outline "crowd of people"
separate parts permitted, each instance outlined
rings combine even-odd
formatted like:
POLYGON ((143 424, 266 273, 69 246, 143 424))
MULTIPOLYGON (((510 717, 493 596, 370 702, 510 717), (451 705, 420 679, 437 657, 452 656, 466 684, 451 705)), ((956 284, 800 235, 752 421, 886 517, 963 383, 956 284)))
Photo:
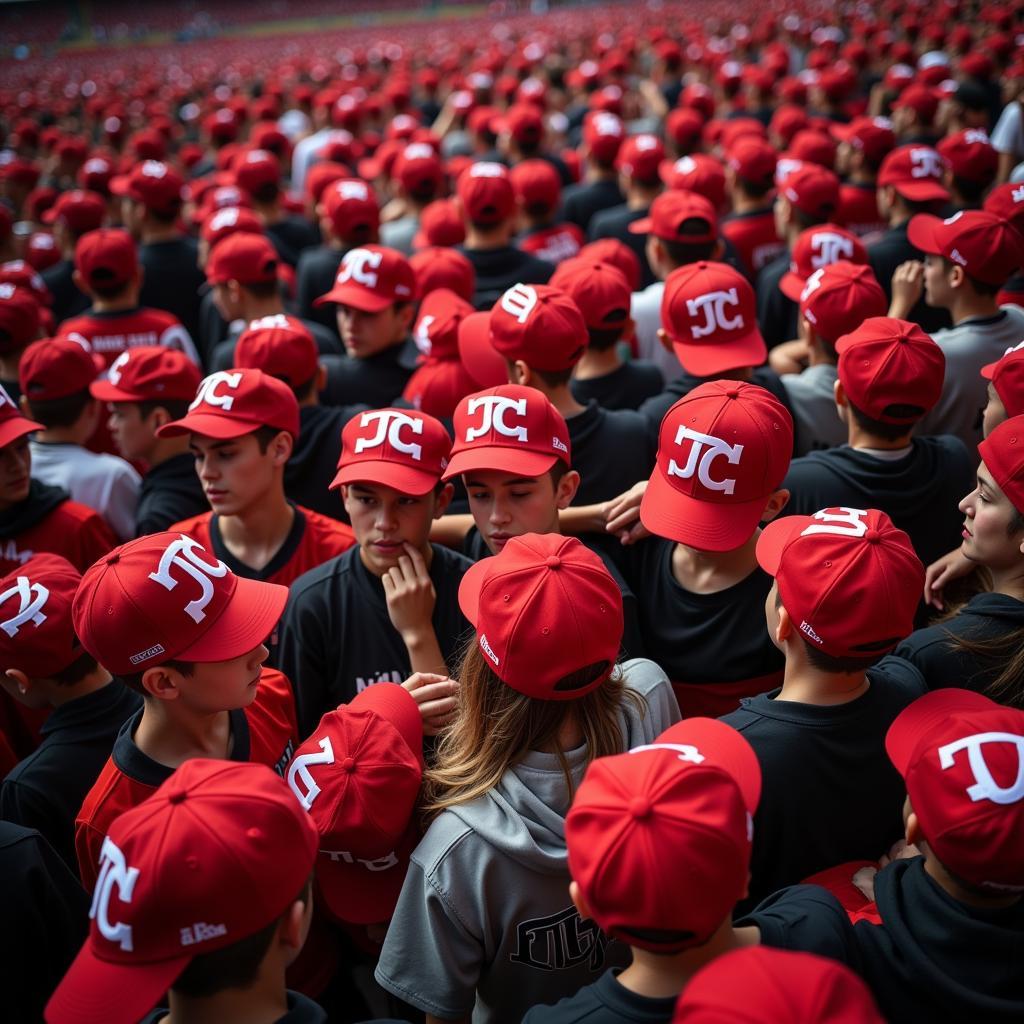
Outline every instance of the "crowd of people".
POLYGON ((480 1024, 1004 1022, 1024 1020, 1024 301, 1024 6, 947 0, 939 7, 878 3, 825 12, 736 11, 732 21, 675 22, 676 7, 583 9, 478 25, 479 34, 394 39, 220 71, 180 48, 173 63, 5 89, 0 71, 0 733, 0 894, 7 909, 5 1020, 63 1022, 470 1022, 480 1024))

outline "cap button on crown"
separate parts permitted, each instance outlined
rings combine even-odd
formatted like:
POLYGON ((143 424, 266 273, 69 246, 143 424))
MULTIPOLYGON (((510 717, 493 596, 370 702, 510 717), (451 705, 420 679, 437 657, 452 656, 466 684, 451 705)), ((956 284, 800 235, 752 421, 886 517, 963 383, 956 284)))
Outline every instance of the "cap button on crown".
POLYGON ((875 529, 869 529, 865 534, 865 540, 869 543, 873 544, 878 543, 880 536, 879 531, 875 529))
POLYGON ((561 563, 561 559, 556 555, 547 556, 546 563, 547 567, 551 569, 556 569, 560 567, 561 563))
POLYGON ((353 773, 356 768, 356 763, 354 757, 348 756, 341 763, 341 769, 347 773, 353 773))
POLYGON ((168 798, 169 804, 177 805, 185 802, 187 795, 184 791, 180 791, 171 794, 168 798))
POLYGON ((640 796, 632 799, 629 806, 630 815, 637 820, 641 820, 649 816, 651 809, 650 802, 644 797, 640 796))

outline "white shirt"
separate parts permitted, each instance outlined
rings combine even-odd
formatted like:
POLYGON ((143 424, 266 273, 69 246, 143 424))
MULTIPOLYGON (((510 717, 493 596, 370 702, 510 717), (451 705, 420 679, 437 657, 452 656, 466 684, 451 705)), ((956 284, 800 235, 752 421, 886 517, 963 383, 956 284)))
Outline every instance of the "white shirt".
POLYGON ((107 453, 94 453, 78 445, 70 443, 45 443, 32 439, 30 443, 31 459, 31 475, 44 483, 66 489, 73 500, 91 508, 103 517, 121 542, 135 537, 135 519, 141 478, 134 468, 122 458, 107 453))
POLYGON ((1019 158, 1024 156, 1024 119, 1020 103, 1014 100, 1005 107, 991 135, 991 141, 994 148, 1001 153, 1007 153, 1019 158))
POLYGON ((633 294, 631 304, 631 317, 634 321, 639 358, 655 363, 661 371, 666 384, 682 375, 683 370, 674 352, 666 350, 657 336, 657 332, 661 327, 661 305, 665 282, 658 281, 641 291, 633 294))

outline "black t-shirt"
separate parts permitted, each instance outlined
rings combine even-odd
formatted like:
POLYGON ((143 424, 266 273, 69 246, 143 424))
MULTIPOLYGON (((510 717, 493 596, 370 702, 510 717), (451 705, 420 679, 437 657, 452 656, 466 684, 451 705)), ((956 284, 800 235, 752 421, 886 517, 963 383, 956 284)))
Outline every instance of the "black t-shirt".
POLYGON ((205 275, 198 265, 198 251, 196 242, 192 238, 182 237, 165 241, 141 244, 139 248, 139 260, 145 272, 139 300, 140 306, 150 306, 170 312, 180 320, 192 338, 197 337, 199 329, 200 289, 205 283, 205 275))
POLYGON ((771 689, 781 682, 784 659, 769 638, 763 607, 773 579, 758 568, 737 584, 717 593, 698 594, 685 589, 675 578, 671 565, 676 542, 655 536, 630 546, 612 545, 609 549, 636 595, 639 604, 641 629, 647 656, 662 667, 672 682, 683 714, 705 711, 704 701, 694 688, 713 693, 718 686, 722 699, 728 702, 734 690, 745 696, 771 689))
POLYGON ((366 409, 364 405, 337 407, 318 405, 300 408, 300 433, 285 469, 284 480, 285 494, 300 505, 342 521, 348 521, 339 489, 331 489, 330 485, 336 473, 341 451, 341 431, 352 416, 366 409))
MULTIPOLYGON (((890 228, 876 241, 867 247, 868 261, 886 295, 887 301, 891 301, 891 277, 899 265, 908 260, 924 260, 924 254, 910 243, 907 232, 909 221, 897 227, 890 228)), ((930 334, 953 325, 948 310, 927 306, 923 294, 906 318, 918 324, 930 334)))
MULTIPOLYGON (((380 682, 402 682, 412 671, 406 646, 389 619, 383 585, 361 562, 359 545, 298 578, 292 585, 271 657, 275 665, 291 680, 295 691, 300 736, 308 736, 324 713, 351 699, 368 686, 380 682)), ((463 555, 434 544, 430 572, 437 596, 432 621, 442 654, 450 668, 454 669, 457 653, 471 630, 458 605, 458 586, 470 563, 463 555)))
POLYGON ((756 752, 762 771, 762 795, 754 820, 754 842, 749 899, 740 906, 749 907, 776 890, 846 861, 878 859, 903 833, 902 810, 905 793, 904 782, 885 754, 885 734, 896 716, 927 689, 922 676, 911 664, 888 656, 868 670, 869 690, 857 699, 839 705, 815 705, 777 699, 778 691, 743 700, 739 709, 722 719, 742 733, 756 752))
POLYGON ((630 223, 648 216, 649 208, 631 209, 625 202, 617 206, 605 209, 595 214, 590 222, 588 230, 588 240, 593 241, 605 238, 613 238, 627 245, 637 254, 641 268, 641 279, 640 288, 644 289, 656 280, 648 263, 646 255, 646 234, 634 234, 628 230, 630 223))
POLYGON ((535 1007, 524 1016, 522 1024, 671 1024, 677 996, 656 998, 640 995, 620 984, 617 979, 620 969, 608 969, 597 981, 582 988, 573 996, 562 999, 557 1004, 535 1007))
POLYGON ((81 292, 74 283, 72 276, 74 269, 73 260, 62 260, 56 264, 43 270, 41 276, 53 297, 52 310, 56 325, 70 317, 79 315, 89 309, 91 304, 90 298, 81 292))
POLYGON ((627 409, 636 411, 644 401, 661 393, 665 385, 661 371, 655 364, 644 361, 629 361, 607 374, 597 377, 582 379, 572 378, 571 389, 575 399, 583 405, 595 400, 601 407, 611 410, 627 409))
POLYGON ((320 394, 321 404, 333 406, 346 406, 364 404, 372 408, 390 407, 399 398, 415 368, 418 352, 411 338, 367 358, 351 358, 346 355, 327 354, 320 359, 327 369, 327 385, 320 394))
POLYGON ((78 953, 87 935, 90 900, 75 877, 39 833, 6 821, 0 821, 0 893, 6 925, 0 931, 0 959, 4 975, 3 1019, 13 1022, 42 1021, 45 1004, 78 953))
POLYGON ((194 339, 205 370, 210 371, 213 353, 217 345, 228 337, 229 325, 221 315, 213 301, 213 288, 205 287, 201 292, 198 317, 199 333, 194 339))
POLYGON ((591 221, 596 214, 604 210, 623 204, 623 196, 615 178, 575 184, 565 189, 562 194, 562 206, 564 219, 576 224, 586 232, 591 221))
MULTIPOLYGON (((326 1012, 315 1002, 298 992, 286 990, 287 1012, 283 1015, 277 1018, 274 1024, 325 1024, 328 1019, 326 1012)), ((170 1012, 165 1008, 160 1008, 147 1015, 139 1024, 163 1024, 170 1012)), ((386 1021, 380 1022, 369 1021, 365 1024, 399 1024, 399 1022, 386 1021)))
POLYGON ((207 510, 209 506, 196 470, 194 457, 187 452, 174 455, 149 469, 142 479, 136 513, 136 536, 164 531, 172 524, 190 518, 207 510))
POLYGON ((592 401, 584 411, 566 420, 570 438, 572 465, 581 475, 581 481, 573 505, 587 505, 608 500, 624 492, 640 480, 648 477, 655 464, 656 450, 647 431, 645 418, 631 410, 607 410, 592 401))
POLYGON ((791 255, 785 252, 763 267, 758 275, 756 284, 757 318, 762 335, 769 349, 785 341, 796 339, 798 308, 796 303, 783 294, 779 287, 782 277, 790 268, 791 255))
POLYGON ((336 307, 332 302, 316 307, 313 302, 331 290, 346 250, 321 246, 304 251, 300 256, 296 271, 296 308, 298 315, 304 319, 314 321, 337 333, 336 307))
POLYGON ((320 238, 318 230, 303 217, 296 215, 289 215, 281 220, 266 226, 267 235, 272 241, 281 259, 292 266, 296 266, 302 252, 319 244, 320 238))
POLYGON ((835 895, 818 885, 796 885, 781 890, 762 901, 746 916, 742 916, 735 922, 738 927, 754 925, 760 929, 760 944, 774 948, 815 953, 843 962, 857 970, 859 966, 859 958, 852 927, 847 914, 835 895))
POLYGON ((493 249, 470 249, 460 245, 456 247, 473 265, 476 276, 476 288, 472 301, 476 310, 489 310, 507 289, 518 283, 529 284, 546 284, 554 272, 554 265, 531 254, 512 246, 505 246, 493 249))
POLYGON ((877 508, 887 513, 898 528, 907 532, 920 559, 926 566, 960 544, 963 518, 957 504, 974 486, 976 464, 961 440, 948 435, 913 438, 910 452, 898 460, 886 460, 848 446, 813 452, 794 460, 782 485, 792 493, 783 514, 809 515, 830 505, 864 509, 877 508))
POLYGON ((121 725, 141 706, 142 698, 116 679, 101 689, 68 702, 54 709, 40 730, 42 741, 37 749, 12 769, 0 787, 0 818, 39 831, 77 877, 78 865, 74 843, 74 821, 83 801, 99 775, 110 754, 121 725))

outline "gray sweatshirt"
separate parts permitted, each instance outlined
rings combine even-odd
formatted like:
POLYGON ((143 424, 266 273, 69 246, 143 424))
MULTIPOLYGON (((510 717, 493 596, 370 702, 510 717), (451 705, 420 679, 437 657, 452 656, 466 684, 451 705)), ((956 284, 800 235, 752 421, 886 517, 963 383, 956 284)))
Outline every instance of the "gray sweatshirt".
MULTIPOLYGON (((532 752, 504 774, 498 786, 484 797, 446 810, 434 820, 414 853, 375 973, 382 987, 421 1010, 443 1018, 458 1018, 472 1013, 473 1024, 516 1022, 534 1005, 555 1002, 597 979, 606 967, 628 963, 628 947, 608 941, 592 921, 581 919, 568 896, 569 878, 564 826, 570 798, 555 754, 532 752)), ((681 717, 665 672, 648 659, 633 659, 623 664, 627 685, 646 699, 647 711, 642 715, 628 703, 620 710, 625 749, 649 742, 681 717)), ((585 746, 565 753, 577 785, 587 765, 585 746)))

